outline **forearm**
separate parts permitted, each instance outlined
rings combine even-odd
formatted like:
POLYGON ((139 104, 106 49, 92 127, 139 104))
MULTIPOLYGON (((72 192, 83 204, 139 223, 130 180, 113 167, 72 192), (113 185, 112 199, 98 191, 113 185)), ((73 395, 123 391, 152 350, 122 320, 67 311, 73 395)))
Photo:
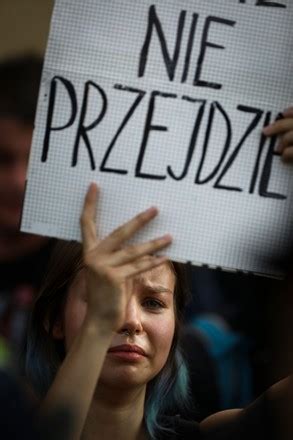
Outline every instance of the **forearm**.
POLYGON ((81 435, 95 389, 113 333, 109 330, 103 331, 93 322, 86 319, 83 324, 82 328, 72 345, 64 361, 60 367, 53 383, 42 405, 41 410, 43 414, 50 412, 59 407, 66 407, 74 416, 74 434, 71 440, 79 440, 81 435))

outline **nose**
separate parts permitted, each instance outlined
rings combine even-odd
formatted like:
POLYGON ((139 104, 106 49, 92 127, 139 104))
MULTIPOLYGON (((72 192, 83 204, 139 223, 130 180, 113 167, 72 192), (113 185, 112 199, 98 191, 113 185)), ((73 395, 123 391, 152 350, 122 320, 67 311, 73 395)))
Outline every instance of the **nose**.
POLYGON ((142 333, 143 331, 142 317, 141 310, 139 304, 135 295, 133 295, 130 299, 126 308, 125 320, 119 331, 120 334, 126 333, 129 335, 133 335, 142 333))

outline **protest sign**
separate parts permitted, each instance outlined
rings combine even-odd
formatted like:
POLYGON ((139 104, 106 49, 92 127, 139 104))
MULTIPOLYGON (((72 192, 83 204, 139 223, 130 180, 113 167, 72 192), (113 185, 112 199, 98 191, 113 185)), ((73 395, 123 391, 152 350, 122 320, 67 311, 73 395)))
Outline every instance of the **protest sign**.
POLYGON ((41 85, 22 221, 22 231, 69 239, 80 240, 79 217, 86 189, 91 181, 96 181, 101 189, 97 218, 100 235, 104 236, 138 212, 152 205, 159 206, 160 216, 137 237, 142 240, 169 232, 175 240, 167 253, 172 259, 228 269, 278 275, 278 271, 269 259, 281 249, 286 250, 292 222, 292 170, 282 162, 275 151, 276 139, 266 139, 261 133, 264 126, 281 116, 279 112, 293 103, 293 5, 290 1, 240 0, 139 0, 56 0, 55 4, 41 85))

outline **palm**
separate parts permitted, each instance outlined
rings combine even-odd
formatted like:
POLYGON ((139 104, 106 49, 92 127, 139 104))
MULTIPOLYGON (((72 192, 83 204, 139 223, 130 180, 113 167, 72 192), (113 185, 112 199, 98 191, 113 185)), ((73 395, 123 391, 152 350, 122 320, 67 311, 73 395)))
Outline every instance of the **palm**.
POLYGON ((168 235, 140 244, 123 247, 124 243, 131 238, 139 230, 157 215, 157 208, 151 208, 135 217, 131 220, 118 228, 103 240, 98 240, 96 230, 95 218, 97 194, 97 189, 96 185, 91 185, 86 197, 81 218, 81 226, 83 241, 83 250, 86 278, 88 301, 88 313, 111 327, 112 331, 117 331, 124 321, 126 307, 129 300, 129 295, 126 286, 127 280, 145 271, 152 269, 166 261, 166 257, 157 257, 152 254, 161 249, 170 244, 172 238, 168 235))

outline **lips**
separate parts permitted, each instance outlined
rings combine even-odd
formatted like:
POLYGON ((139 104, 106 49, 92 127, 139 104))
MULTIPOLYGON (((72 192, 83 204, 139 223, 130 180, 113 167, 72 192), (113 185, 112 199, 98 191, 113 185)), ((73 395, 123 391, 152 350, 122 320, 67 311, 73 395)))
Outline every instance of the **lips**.
POLYGON ((123 344, 118 346, 112 347, 107 351, 112 352, 122 352, 131 353, 135 353, 139 354, 143 356, 146 356, 146 354, 144 350, 140 347, 136 345, 127 344, 123 344))

